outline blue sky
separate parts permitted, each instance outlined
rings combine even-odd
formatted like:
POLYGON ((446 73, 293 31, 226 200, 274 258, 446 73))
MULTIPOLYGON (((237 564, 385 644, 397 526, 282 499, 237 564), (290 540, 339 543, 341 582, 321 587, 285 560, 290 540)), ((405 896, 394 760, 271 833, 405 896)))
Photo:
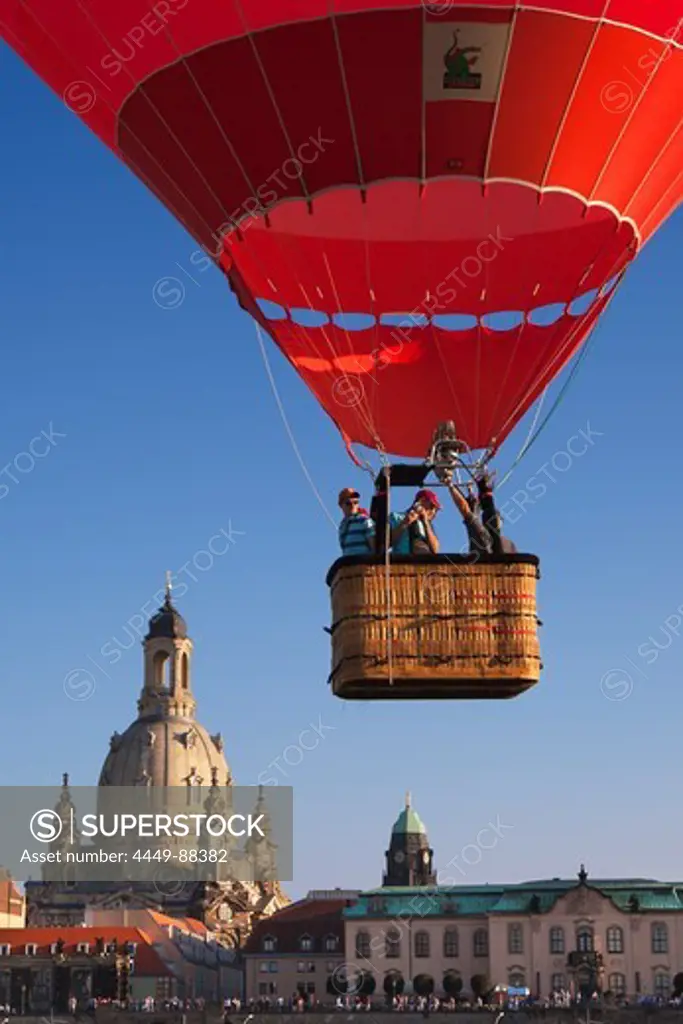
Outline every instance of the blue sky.
MULTIPOLYGON (((221 275, 194 255, 198 246, 138 182, 6 48, 0 55, 0 99, 5 153, 0 169, 2 224, 1 323, 4 379, 0 409, 0 466, 17 466, 1 476, 3 655, 0 778, 5 784, 56 784, 65 770, 76 785, 95 783, 112 732, 130 723, 141 684, 141 650, 125 628, 163 586, 165 569, 182 574, 188 589, 178 601, 195 643, 194 684, 202 723, 223 734, 235 780, 246 785, 273 778, 295 787, 295 896, 317 887, 379 885, 389 832, 408 788, 427 827, 443 877, 463 883, 572 875, 583 860, 593 876, 680 877, 680 729, 683 598, 678 520, 683 494, 679 447, 683 357, 679 298, 683 219, 679 211, 649 244, 610 307, 581 371, 550 423, 500 495, 503 505, 523 491, 536 497, 506 524, 520 549, 536 551, 543 561, 540 594, 545 674, 537 689, 513 702, 355 705, 334 701, 327 690, 329 605, 324 573, 336 554, 336 534, 300 466, 274 397, 250 319, 238 309, 221 275), (154 302, 156 283, 170 276, 184 281, 184 300, 169 310, 154 302), (582 457, 559 455, 582 429, 592 440, 582 457), (198 555, 222 529, 232 539, 224 555, 198 555), (476 838, 489 823, 498 824, 496 843, 476 838)), ((337 490, 348 482, 367 490, 368 479, 351 466, 334 428, 270 342, 267 355, 287 418, 311 480, 335 519, 337 490)), ((441 536, 461 543, 461 527, 450 510, 439 523, 441 536)), ((525 439, 523 430, 505 448, 498 463, 504 471, 525 439)))

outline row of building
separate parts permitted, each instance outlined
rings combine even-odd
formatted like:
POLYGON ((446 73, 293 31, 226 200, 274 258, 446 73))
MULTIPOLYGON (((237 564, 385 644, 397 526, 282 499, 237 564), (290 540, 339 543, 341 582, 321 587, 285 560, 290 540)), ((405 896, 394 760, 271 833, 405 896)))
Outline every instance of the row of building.
POLYGON ((412 994, 450 999, 483 997, 494 988, 527 990, 533 998, 548 999, 559 993, 575 997, 609 993, 616 1001, 648 996, 666 999, 683 990, 683 883, 664 883, 643 879, 590 879, 582 866, 575 879, 552 878, 510 885, 438 886, 426 829, 408 800, 393 828, 382 887, 369 892, 335 891, 314 894, 257 924, 244 949, 246 992, 250 997, 276 999, 296 992, 324 1001, 345 989, 380 998, 412 994))
MULTIPOLYGON (((582 868, 575 879, 554 878, 510 885, 439 886, 427 833, 409 798, 392 829, 381 888, 368 892, 334 889, 291 903, 278 882, 199 881, 165 893, 136 883, 60 883, 53 880, 28 880, 22 891, 10 881, 0 882, 0 1005, 10 1004, 16 1012, 63 1012, 72 1001, 198 999, 213 1003, 233 998, 290 1002, 293 997, 324 1003, 354 992, 377 999, 410 994, 476 998, 497 986, 526 990, 543 999, 554 993, 611 992, 615 997, 668 996, 683 985, 683 884, 637 879, 592 880, 582 868)), ((124 732, 111 735, 98 786, 190 786, 202 800, 217 785, 233 785, 221 735, 209 733, 196 719, 191 667, 192 643, 168 588, 165 601, 151 620, 143 645, 144 675, 137 716, 124 732)), ((59 804, 63 813, 71 806, 67 775, 59 804)))
MULTIPOLYGON (((559 992, 572 997, 610 994, 616 1001, 648 996, 664 1000, 683 990, 683 884, 642 879, 590 879, 583 866, 574 879, 547 879, 507 885, 438 886, 427 832, 408 799, 392 830, 382 886, 370 891, 336 889, 310 892, 306 898, 264 915, 254 915, 244 941, 231 945, 204 921, 139 906, 141 893, 122 893, 105 908, 89 906, 78 926, 23 927, 23 895, 10 884, 0 890, 14 927, 0 927, 0 1005, 8 1003, 19 1012, 63 1011, 71 997, 83 1003, 96 999, 202 999, 212 1003, 235 997, 277 1004, 300 998, 312 1004, 334 1002, 339 996, 360 995, 378 1002, 401 995, 435 996, 448 1000, 481 998, 493 989, 527 990, 533 998, 550 999, 559 992)), ((28 888, 29 913, 34 894, 28 888)))

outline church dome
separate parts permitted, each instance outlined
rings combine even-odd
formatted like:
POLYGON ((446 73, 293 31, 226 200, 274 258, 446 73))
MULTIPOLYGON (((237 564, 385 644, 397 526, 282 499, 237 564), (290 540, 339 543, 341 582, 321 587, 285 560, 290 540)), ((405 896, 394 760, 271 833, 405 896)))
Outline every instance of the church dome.
POLYGON ((162 787, 227 785, 231 782, 230 771, 223 752, 223 742, 220 734, 212 735, 195 719, 196 702, 191 687, 191 665, 192 643, 188 636, 185 620, 172 603, 170 581, 167 581, 165 602, 149 622, 148 633, 144 641, 144 681, 138 704, 138 718, 122 733, 115 732, 110 739, 110 746, 99 780, 99 786, 133 786, 150 785, 162 787))
POLYGON ((171 602, 170 593, 167 594, 164 604, 149 621, 149 627, 146 639, 161 638, 187 638, 187 627, 184 619, 171 602))
POLYGON ((219 786, 229 785, 230 773, 223 751, 223 743, 220 734, 211 736, 205 728, 192 718, 169 717, 155 720, 139 719, 131 724, 123 734, 114 733, 110 741, 110 749, 100 776, 99 785, 119 786, 148 785, 171 787, 191 784, 209 787, 214 777, 219 786))

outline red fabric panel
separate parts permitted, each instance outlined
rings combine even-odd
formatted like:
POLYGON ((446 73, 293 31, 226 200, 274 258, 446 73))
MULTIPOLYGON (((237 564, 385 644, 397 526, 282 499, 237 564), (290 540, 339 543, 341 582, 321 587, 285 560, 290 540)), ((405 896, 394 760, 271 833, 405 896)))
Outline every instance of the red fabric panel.
MULTIPOLYGON (((628 104, 628 125, 601 171, 602 177, 595 191, 596 196, 622 210, 626 207, 667 147, 673 143, 675 137, 683 142, 683 134, 680 130, 681 108, 681 96, 679 92, 683 78, 683 53, 674 51, 660 43, 651 41, 647 56, 648 66, 640 75, 647 80, 643 90, 636 96, 636 83, 625 73, 610 96, 618 98, 618 111, 624 103, 628 104)), ((615 111, 618 122, 625 128, 624 115, 615 111)), ((679 161, 677 172, 683 165, 683 161, 679 161)))
MULTIPOLYGON (((680 0, 535 0, 535 10, 518 11, 500 91, 492 72, 511 12, 511 0, 456 2, 438 17, 417 0, 172 0, 0 0, 0 23, 11 44, 156 193, 199 240, 219 257, 224 231, 230 231, 222 261, 247 306, 256 297, 328 312, 423 313, 528 311, 601 286, 634 256, 637 238, 626 211, 648 236, 681 198, 683 54, 642 33, 672 34, 680 0), (467 20, 484 70, 480 99, 442 94, 443 40, 467 20), (258 203, 268 208, 268 220, 254 220, 258 203), (534 183, 557 189, 539 194, 534 183)), ((392 329, 381 325, 361 333, 270 324, 273 333, 333 416, 341 408, 334 381, 357 363, 369 392, 367 408, 342 406, 343 424, 355 440, 375 441, 375 418, 381 439, 399 453, 422 455, 435 421, 453 414, 472 444, 486 444, 512 423, 532 392, 590 328, 566 316, 550 329, 528 326, 500 334, 480 328, 457 335, 427 327, 380 364, 381 385, 371 382, 381 338, 391 341, 392 329)))
POLYGON ((517 14, 500 100, 489 168, 489 177, 507 177, 541 184, 554 148, 568 100, 579 74, 595 30, 595 24, 585 20, 570 21, 558 15, 522 11, 517 14))
MULTIPOLYGON (((607 25, 600 30, 559 138, 547 184, 572 187, 583 196, 609 200, 600 179, 607 160, 625 131, 639 146, 639 136, 636 130, 637 121, 633 117, 635 105, 643 94, 642 112, 658 120, 664 133, 668 135, 674 130, 680 118, 680 101, 672 119, 669 103, 662 107, 656 104, 657 90, 649 87, 645 73, 634 81, 629 78, 629 69, 637 69, 644 52, 644 43, 641 37, 624 29, 607 25), (618 83, 626 78, 632 91, 632 102, 621 106, 618 101, 621 90, 618 83)), ((651 82, 652 87, 658 79, 658 75, 651 82)), ((644 172, 648 164, 640 164, 644 172)), ((677 62, 680 71, 683 65, 677 62)))
POLYGON ((633 230, 627 223, 618 228, 613 214, 597 206, 586 211, 581 201, 563 193, 546 193, 541 202, 535 189, 511 184, 492 184, 484 192, 476 182, 453 180, 430 183, 421 194, 413 182, 394 182, 369 188, 365 204, 355 190, 326 194, 315 200, 311 216, 305 203, 286 203, 272 213, 269 230, 259 221, 246 229, 241 242, 233 235, 228 242, 228 250, 254 296, 271 299, 289 308, 303 306, 330 312, 385 312, 482 313, 533 309, 550 303, 571 301, 575 296, 607 282, 632 254, 633 230))
POLYGON ((474 448, 486 447, 512 418, 516 420, 522 415, 520 401, 527 392, 536 395, 546 382, 541 368, 563 353, 562 366, 585 337, 595 317, 575 318, 566 315, 552 327, 537 327, 527 324, 514 331, 494 332, 477 328, 459 333, 430 328, 414 329, 404 343, 391 328, 382 326, 365 331, 347 332, 330 324, 321 328, 302 328, 288 321, 269 323, 271 335, 341 430, 354 442, 375 446, 379 437, 388 452, 409 457, 425 456, 436 422, 454 418, 461 436, 474 448))

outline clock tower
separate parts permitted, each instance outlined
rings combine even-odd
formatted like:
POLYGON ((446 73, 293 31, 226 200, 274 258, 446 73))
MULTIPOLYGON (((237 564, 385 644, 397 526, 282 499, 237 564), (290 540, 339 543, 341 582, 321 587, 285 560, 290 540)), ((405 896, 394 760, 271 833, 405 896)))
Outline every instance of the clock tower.
POLYGON ((384 887, 429 886, 436 886, 436 878, 433 872, 433 851, 430 847, 425 827, 418 815, 411 806, 411 800, 409 792, 406 796, 405 807, 393 826, 389 849, 386 853, 387 866, 383 881, 384 887))

